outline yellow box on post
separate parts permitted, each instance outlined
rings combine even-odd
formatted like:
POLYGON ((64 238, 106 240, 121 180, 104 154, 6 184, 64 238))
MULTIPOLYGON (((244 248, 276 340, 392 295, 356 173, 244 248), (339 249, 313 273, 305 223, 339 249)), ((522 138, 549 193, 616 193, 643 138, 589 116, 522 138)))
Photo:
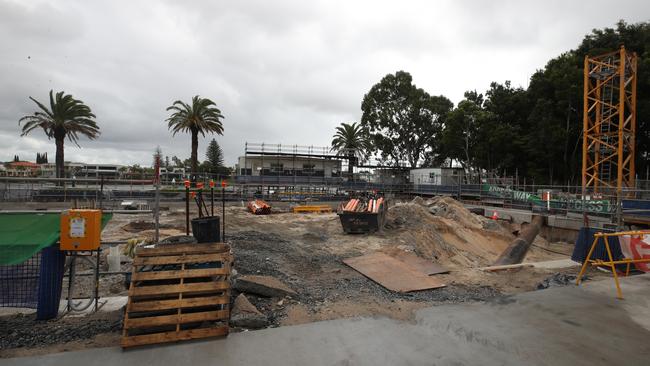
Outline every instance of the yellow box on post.
POLYGON ((85 209, 72 209, 61 212, 61 218, 60 229, 61 233, 60 238, 60 249, 70 251, 85 251, 96 250, 100 247, 101 224, 102 215, 101 210, 85 209))

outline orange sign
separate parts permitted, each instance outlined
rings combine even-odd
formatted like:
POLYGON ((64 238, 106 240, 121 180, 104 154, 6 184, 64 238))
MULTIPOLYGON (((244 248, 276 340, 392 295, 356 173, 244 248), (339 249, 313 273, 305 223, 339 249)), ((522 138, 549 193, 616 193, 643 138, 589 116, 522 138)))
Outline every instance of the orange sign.
POLYGON ((197 188, 199 189, 203 189, 204 187, 204 183, 200 182, 199 181, 196 185, 197 188))
POLYGON ((187 188, 191 187, 190 186, 190 182, 189 180, 185 180, 184 182, 184 186, 187 188))
POLYGON ((215 184, 214 180, 211 179, 209 183, 209 186, 212 188, 214 188, 215 184))
POLYGON ((222 188, 225 188, 227 186, 227 182, 224 180, 222 180, 221 183, 222 188))

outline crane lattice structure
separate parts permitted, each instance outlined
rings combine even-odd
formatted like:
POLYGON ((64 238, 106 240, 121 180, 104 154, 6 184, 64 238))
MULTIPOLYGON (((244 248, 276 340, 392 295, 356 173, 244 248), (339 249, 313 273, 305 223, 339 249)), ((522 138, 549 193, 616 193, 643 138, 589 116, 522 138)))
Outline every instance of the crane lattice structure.
POLYGON ((582 185, 584 193, 616 194, 619 198, 622 191, 635 186, 635 156, 637 55, 626 51, 622 46, 620 50, 594 57, 586 56, 584 62, 584 99, 582 185))

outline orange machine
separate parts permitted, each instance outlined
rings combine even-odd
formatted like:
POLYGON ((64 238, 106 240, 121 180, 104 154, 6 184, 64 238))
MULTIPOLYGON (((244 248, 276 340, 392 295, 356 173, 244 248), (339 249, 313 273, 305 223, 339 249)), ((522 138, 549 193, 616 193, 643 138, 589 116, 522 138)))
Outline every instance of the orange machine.
POLYGON ((60 227, 61 231, 60 240, 60 250, 81 251, 97 250, 100 245, 101 223, 102 214, 101 210, 87 209, 71 209, 62 212, 60 227))

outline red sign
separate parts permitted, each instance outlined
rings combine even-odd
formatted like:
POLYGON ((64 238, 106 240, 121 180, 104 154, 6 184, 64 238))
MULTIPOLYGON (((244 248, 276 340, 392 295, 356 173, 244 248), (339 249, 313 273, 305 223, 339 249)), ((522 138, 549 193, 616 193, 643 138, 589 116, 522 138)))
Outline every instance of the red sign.
POLYGON ((214 188, 215 184, 214 180, 211 179, 209 183, 209 186, 212 188, 214 188))
POLYGON ((191 187, 190 186, 190 182, 189 180, 185 180, 184 182, 184 186, 187 188, 191 187))
POLYGON ((204 187, 204 183, 200 182, 199 181, 196 185, 197 188, 199 189, 203 189, 204 187))
POLYGON ((227 186, 227 182, 224 180, 222 180, 221 183, 222 188, 225 188, 227 186))

